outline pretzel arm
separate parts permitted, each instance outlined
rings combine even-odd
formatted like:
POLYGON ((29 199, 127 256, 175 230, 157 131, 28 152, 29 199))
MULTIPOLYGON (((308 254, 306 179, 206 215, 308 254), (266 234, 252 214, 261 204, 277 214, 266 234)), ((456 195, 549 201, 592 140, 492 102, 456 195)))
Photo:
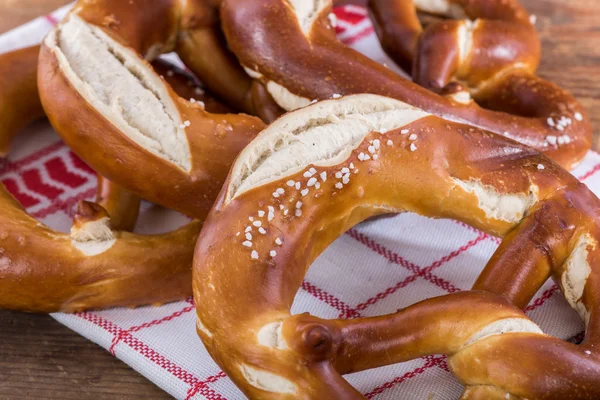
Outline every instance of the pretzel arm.
POLYGON ((186 65, 203 81, 210 90, 236 109, 251 114, 256 114, 256 110, 251 97, 251 80, 245 73, 235 58, 228 50, 221 31, 218 15, 218 5, 219 1, 191 0, 186 2, 181 12, 184 16, 182 20, 181 32, 177 44, 177 51, 186 65))
MULTIPOLYGON (((564 394, 576 371, 559 378, 567 369, 588 368, 589 374, 577 379, 585 399, 598 396, 600 365, 597 355, 588 356, 586 346, 574 346, 543 335, 540 329, 504 298, 484 293, 454 295, 428 301, 393 315, 350 321, 326 321, 306 315, 290 316, 290 306, 310 264, 328 245, 351 226, 373 215, 409 210, 430 217, 458 219, 488 233, 507 237, 493 264, 515 272, 527 255, 505 256, 529 249, 518 241, 525 232, 545 240, 555 276, 564 281, 563 290, 585 321, 592 321, 597 305, 593 300, 594 252, 600 203, 582 184, 547 158, 533 150, 503 137, 443 120, 392 99, 369 95, 357 95, 318 103, 289 114, 270 125, 240 154, 198 241, 194 263, 194 294, 198 307, 197 330, 211 354, 249 398, 322 398, 331 377, 329 363, 342 373, 394 363, 429 354, 443 353, 457 358, 452 368, 456 375, 468 385, 490 385, 522 397, 538 397, 545 392, 564 394), (479 353, 488 354, 488 337, 501 335, 510 339, 511 352, 495 352, 497 370, 491 371, 479 365, 469 368, 479 353), (568 355, 556 373, 544 371, 544 352, 549 346, 568 355), (551 239, 545 231, 557 227, 554 220, 543 223, 537 220, 550 210, 565 220, 551 239), (527 370, 544 372, 548 378, 537 383, 533 380, 513 378, 508 366, 527 378, 527 370), (521 356, 518 347, 529 341, 537 346, 521 356), (477 302, 466 301, 464 296, 481 296, 477 302), (434 310, 439 303, 447 307, 446 312, 434 310), (580 274, 587 269, 591 271, 584 280, 580 274), (525 364, 527 356, 538 361, 525 364)), ((510 292, 517 298, 529 297, 530 285, 525 285, 523 291, 510 292)), ((587 334, 595 338, 595 326, 588 325, 587 334)), ((540 281, 549 274, 542 270, 540 281)))
POLYGON ((270 92, 279 105, 288 111, 308 104, 315 99, 327 99, 337 95, 367 93, 382 95, 400 100, 448 120, 464 123, 499 134, 506 134, 549 155, 563 166, 571 167, 583 157, 591 145, 591 124, 583 108, 571 96, 551 85, 546 88, 567 102, 563 103, 561 115, 552 118, 565 117, 562 131, 547 124, 548 115, 533 117, 514 115, 482 108, 472 101, 462 102, 461 95, 440 96, 404 79, 388 69, 340 43, 333 35, 327 16, 331 9, 329 1, 310 0, 312 7, 300 7, 282 0, 224 0, 221 10, 222 24, 229 46, 252 77, 271 88, 270 92), (563 143, 557 143, 557 136, 564 136, 563 143), (282 36, 288 45, 282 45, 282 36))
POLYGON ((201 222, 193 222, 173 232, 161 235, 145 236, 111 230, 107 212, 93 203, 81 202, 70 235, 57 232, 41 224, 26 213, 18 203, 2 186, 0 190, 0 297, 0 308, 31 312, 76 312, 91 309, 100 309, 119 306, 133 306, 157 304, 184 299, 192 292, 189 282, 191 276, 192 248, 201 227, 201 222))
POLYGON ((39 52, 39 46, 35 46, 0 55, 0 91, 0 157, 4 157, 8 154, 12 140, 27 124, 44 115, 37 91, 36 69, 39 52))
POLYGON ((411 1, 401 1, 369 0, 368 6, 372 22, 376 33, 384 51, 408 74, 412 73, 412 68, 415 58, 415 53, 418 41, 423 31, 423 28, 417 14, 416 9, 411 1))
POLYGON ((137 221, 141 199, 125 189, 98 174, 98 184, 96 200, 97 204, 106 210, 111 219, 112 228, 116 230, 132 231, 137 221))

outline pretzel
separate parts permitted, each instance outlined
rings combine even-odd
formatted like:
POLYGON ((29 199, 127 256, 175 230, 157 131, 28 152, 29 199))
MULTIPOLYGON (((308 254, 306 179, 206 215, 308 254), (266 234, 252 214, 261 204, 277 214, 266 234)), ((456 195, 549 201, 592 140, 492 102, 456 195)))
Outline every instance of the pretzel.
POLYGON ((186 14, 189 7, 202 2, 187 1, 184 7, 182 2, 140 0, 129 2, 106 0, 88 2, 81 0, 73 10, 46 38, 41 49, 38 76, 42 104, 53 126, 72 150, 104 177, 143 198, 202 220, 211 207, 234 158, 264 125, 259 119, 244 115, 206 113, 198 101, 178 97, 141 56, 149 59, 175 48, 177 38, 191 36, 194 32, 182 30, 187 20, 195 16, 186 14))
MULTIPOLYGON (((332 4, 330 0, 224 0, 221 9, 221 20, 228 44, 250 76, 266 85, 276 102, 288 111, 319 100, 350 94, 371 93, 395 98, 448 120, 464 123, 499 134, 508 136, 537 149, 568 169, 580 161, 591 145, 591 125, 585 110, 572 96, 557 86, 531 75, 539 59, 539 45, 532 27, 528 26, 529 40, 519 37, 509 42, 518 56, 504 64, 495 59, 486 59, 484 50, 475 57, 475 51, 488 49, 487 45, 500 47, 515 35, 493 36, 495 21, 477 20, 471 51, 465 47, 463 53, 470 56, 458 71, 458 78, 468 80, 469 85, 502 70, 506 72, 478 87, 474 94, 475 98, 489 109, 482 108, 473 101, 467 88, 454 84, 446 88, 447 95, 441 96, 406 80, 389 69, 347 47, 337 40, 329 16, 332 4), (521 70, 515 67, 522 62, 528 65, 521 70)), ((441 85, 452 78, 454 68, 442 69, 437 62, 452 60, 442 48, 456 49, 455 35, 432 34, 423 37, 418 76, 422 82, 434 76, 441 85), (424 59, 427 53, 432 60, 424 59)), ((409 1, 382 1, 372 3, 376 15, 385 16, 377 26, 387 28, 393 34, 383 33, 382 37, 409 41, 405 36, 392 30, 396 27, 408 30, 408 23, 394 25, 396 20, 407 19, 414 11, 409 1)), ((515 7, 516 2, 464 2, 457 1, 450 4, 493 4, 507 4, 515 7)), ((446 22, 439 26, 469 26, 468 22, 446 22)), ((464 9, 471 16, 486 16, 482 7, 477 13, 464 9)), ((516 25, 514 32, 521 34, 525 28, 524 22, 516 25)), ((463 33, 468 44, 469 30, 456 28, 463 33)), ((501 30, 512 24, 508 23, 497 23, 501 30)), ((520 14, 519 21, 526 21, 526 14, 520 14)), ((442 0, 431 4, 447 4, 442 0)))
POLYGON ((429 354, 446 354, 452 371, 465 386, 463 399, 518 398, 597 399, 600 395, 600 358, 597 348, 599 327, 597 289, 600 202, 583 184, 538 151, 499 135, 449 121, 390 98, 364 94, 323 101, 286 115, 261 132, 238 157, 198 239, 193 266, 194 298, 197 306, 197 331, 212 357, 250 399, 363 399, 340 375, 418 358, 429 354), (372 216, 408 211, 431 217, 456 219, 504 239, 471 291, 429 299, 390 315, 349 320, 325 320, 306 314, 290 315, 290 308, 310 264, 337 237, 352 226, 372 216), (521 310, 550 276, 559 282, 566 298, 587 324, 586 340, 579 346, 547 336, 521 310))

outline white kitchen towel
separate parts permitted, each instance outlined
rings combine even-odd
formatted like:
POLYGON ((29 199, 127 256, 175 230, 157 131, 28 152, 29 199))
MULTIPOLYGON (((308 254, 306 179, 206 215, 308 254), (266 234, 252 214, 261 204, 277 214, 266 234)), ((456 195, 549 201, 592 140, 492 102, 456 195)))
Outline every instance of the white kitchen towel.
MULTIPOLYGON (((424 299, 468 289, 498 245, 498 239, 453 221, 429 219, 412 214, 402 214, 394 217, 360 224, 338 239, 312 266, 295 301, 293 312, 308 312, 324 318, 349 318, 390 313, 424 299)), ((155 308, 120 309, 71 315, 55 314, 54 318, 106 349, 178 399, 244 399, 243 395, 210 358, 195 332, 195 313, 191 300, 155 308)), ((95 192, 96 178, 92 170, 77 158, 59 139, 46 122, 38 122, 18 137, 11 156, 0 165, 0 180, 27 208, 30 213, 52 227, 65 231, 69 230, 74 206, 80 199, 91 199, 95 192)), ((460 397, 461 386, 449 371, 444 356, 429 356, 408 362, 349 375, 347 379, 369 399, 451 399, 460 397)), ((583 325, 551 281, 540 290, 526 312, 548 334, 567 340, 581 340, 583 325)), ((364 9, 352 5, 336 9, 339 36, 347 44, 381 62, 393 65, 382 53, 364 9)), ((0 36, 0 53, 39 42, 44 35, 68 10, 64 8, 0 36)), ((187 220, 179 215, 145 203, 137 231, 148 233, 169 230, 187 220)), ((600 155, 591 152, 572 173, 600 194, 600 155)))

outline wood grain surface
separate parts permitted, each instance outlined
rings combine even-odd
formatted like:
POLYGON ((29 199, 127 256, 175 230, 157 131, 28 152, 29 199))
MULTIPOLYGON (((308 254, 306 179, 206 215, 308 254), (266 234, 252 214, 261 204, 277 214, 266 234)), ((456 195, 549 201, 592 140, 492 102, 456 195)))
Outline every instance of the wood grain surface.
MULTIPOLYGON (((47 316, 0 311, 0 399, 132 399, 136 398, 157 399, 170 398, 165 393, 105 351, 59 324, 47 316)), ((537 16, 537 28, 543 41, 543 58, 538 74, 561 85, 574 93, 590 112, 593 121, 595 137, 594 148, 599 151, 600 109, 600 0, 522 0, 529 11, 537 16)), ((69 2, 68 0, 0 0, 0 33, 69 2)))

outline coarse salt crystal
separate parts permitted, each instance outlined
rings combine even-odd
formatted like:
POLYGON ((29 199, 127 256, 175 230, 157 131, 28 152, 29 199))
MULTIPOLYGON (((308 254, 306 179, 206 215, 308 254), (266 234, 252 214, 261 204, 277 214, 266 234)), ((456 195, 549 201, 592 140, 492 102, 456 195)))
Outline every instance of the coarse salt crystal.
POLYGON ((242 244, 243 246, 248 247, 252 247, 252 242, 248 241, 244 241, 242 244))
POLYGON ((410 147, 410 151, 414 152, 415 151, 417 150, 417 146, 413 143, 411 143, 410 147))
POLYGON ((343 187, 343 184, 339 182, 335 184, 335 188, 340 189, 344 188, 343 187))
POLYGON ((287 182, 287 186, 292 187, 295 185, 295 181, 291 180, 290 180, 288 181, 287 182))
POLYGON ((309 190, 308 189, 304 189, 301 191, 301 195, 304 196, 306 196, 308 194, 309 190))
POLYGON ((307 185, 309 187, 311 187, 315 185, 316 182, 317 184, 317 179, 313 177, 308 180, 307 185))
POLYGON ((258 252, 255 250, 253 250, 251 254, 251 258, 254 259, 258 259, 259 257, 258 252))
POLYGON ((544 170, 545 168, 546 167, 542 164, 538 164, 537 167, 538 170, 544 170))
POLYGON ((282 245, 282 241, 278 236, 275 240, 275 243, 278 245, 282 245))
POLYGON ((277 254, 277 253, 275 250, 271 250, 269 254, 270 254, 271 257, 275 257, 277 254))

